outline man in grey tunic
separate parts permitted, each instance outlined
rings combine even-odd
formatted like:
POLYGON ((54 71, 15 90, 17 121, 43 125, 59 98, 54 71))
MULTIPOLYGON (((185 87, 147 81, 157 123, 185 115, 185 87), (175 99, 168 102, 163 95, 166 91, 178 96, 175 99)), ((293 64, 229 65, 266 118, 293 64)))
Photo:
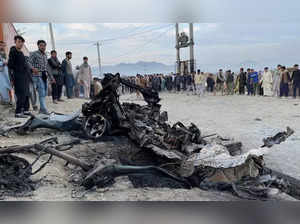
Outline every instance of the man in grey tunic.
POLYGON ((80 66, 77 80, 78 78, 79 85, 83 86, 84 90, 84 97, 87 99, 91 98, 90 97, 90 89, 92 78, 92 74, 90 65, 88 63, 88 57, 84 57, 83 60, 84 61, 82 65, 80 66))
POLYGON ((272 85, 273 96, 276 97, 274 96, 279 97, 280 95, 280 84, 281 78, 280 80, 281 74, 281 65, 278 65, 277 67, 277 71, 276 69, 273 75, 273 87, 272 85))

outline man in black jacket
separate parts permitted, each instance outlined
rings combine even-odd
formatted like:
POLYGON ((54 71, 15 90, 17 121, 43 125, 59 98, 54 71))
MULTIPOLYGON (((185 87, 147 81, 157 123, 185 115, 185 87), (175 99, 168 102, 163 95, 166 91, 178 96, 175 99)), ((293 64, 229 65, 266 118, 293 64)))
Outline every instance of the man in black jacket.
POLYGON ((207 92, 209 92, 213 93, 214 91, 215 81, 212 74, 209 74, 206 81, 207 81, 207 92))
POLYGON ((229 70, 225 73, 227 73, 226 80, 227 91, 227 95, 234 95, 234 76, 232 72, 230 71, 232 70, 229 70))
POLYGON ((51 51, 51 56, 48 60, 48 72, 52 75, 55 80, 56 81, 52 83, 52 95, 53 103, 56 104, 59 102, 63 102, 63 100, 61 100, 63 84, 64 84, 64 79, 63 75, 61 71, 61 64, 58 59, 57 56, 57 52, 54 50, 51 51))
POLYGON ((13 80, 13 84, 15 89, 15 93, 17 98, 16 101, 16 106, 15 117, 18 118, 27 118, 26 114, 27 115, 29 115, 29 94, 30 96, 29 89, 30 76, 28 73, 28 66, 29 66, 26 61, 25 57, 22 51, 23 46, 25 41, 23 37, 18 35, 14 37, 15 45, 16 46, 11 47, 9 54, 8 66, 10 70, 12 73, 13 80))
POLYGON ((247 84, 247 77, 246 73, 245 73, 243 68, 240 69, 239 78, 239 93, 240 95, 244 95, 245 93, 245 87, 247 84))
POLYGON ((178 73, 177 72, 175 79, 175 84, 177 93, 178 92, 180 92, 181 88, 181 75, 178 73))
POLYGON ((191 74, 187 74, 186 77, 186 85, 187 89, 186 90, 188 93, 192 91, 192 75, 191 74))
POLYGON ((300 72, 298 64, 296 64, 295 66, 294 64, 294 69, 295 69, 292 75, 293 88, 294 98, 296 98, 297 94, 297 89, 299 89, 300 91, 300 72))

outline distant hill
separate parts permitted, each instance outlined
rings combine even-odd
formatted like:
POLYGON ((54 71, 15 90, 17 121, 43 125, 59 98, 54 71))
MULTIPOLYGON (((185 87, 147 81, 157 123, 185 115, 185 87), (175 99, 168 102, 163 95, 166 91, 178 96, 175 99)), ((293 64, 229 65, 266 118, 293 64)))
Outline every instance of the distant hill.
MULTIPOLYGON (((167 65, 162 63, 156 62, 150 62, 140 61, 136 63, 121 63, 116 65, 106 66, 102 66, 102 73, 115 73, 119 72, 122 75, 131 75, 142 74, 163 73, 168 73, 175 72, 175 65, 167 65)), ((99 71, 98 67, 92 67, 92 71, 93 75, 98 75, 99 71)))
MULTIPOLYGON (((140 61, 136 63, 121 63, 116 65, 108 66, 103 66, 102 69, 103 73, 112 73, 114 74, 118 72, 122 75, 131 75, 142 74, 162 73, 167 74, 175 71, 175 65, 167 65, 162 63, 156 62, 152 62, 140 61)), ((221 68, 224 70, 230 69, 234 72, 239 72, 240 68, 243 67, 246 69, 248 68, 261 69, 266 66, 257 61, 251 60, 245 60, 238 63, 231 64, 225 65, 216 65, 215 63, 207 64, 198 64, 196 69, 200 68, 202 71, 215 73, 221 68)), ((92 69, 93 75, 97 76, 99 72, 98 67, 94 66, 92 69)), ((273 65, 267 65, 271 67, 273 65)))

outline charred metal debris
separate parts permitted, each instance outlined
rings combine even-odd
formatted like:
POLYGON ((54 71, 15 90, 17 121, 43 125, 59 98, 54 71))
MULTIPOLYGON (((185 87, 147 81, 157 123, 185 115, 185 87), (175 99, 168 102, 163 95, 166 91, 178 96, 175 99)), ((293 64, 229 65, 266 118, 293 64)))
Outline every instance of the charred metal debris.
MULTIPOLYGON (((28 189, 34 189, 31 184, 32 166, 22 158, 12 157, 12 153, 30 152, 36 154, 38 159, 42 155, 50 155, 48 163, 53 156, 63 159, 68 163, 76 165, 82 169, 82 177, 79 184, 88 190, 97 187, 106 187, 112 184, 115 178, 121 176, 128 176, 135 187, 157 187, 184 188, 188 189, 196 187, 206 190, 215 190, 229 192, 243 199, 258 200, 267 200, 271 198, 274 188, 300 200, 300 181, 291 177, 267 168, 262 157, 268 153, 273 145, 281 143, 293 134, 293 130, 288 127, 286 132, 282 132, 263 140, 263 145, 246 153, 242 153, 242 143, 220 137, 216 134, 203 136, 198 127, 193 123, 187 126, 179 122, 173 125, 168 124, 168 112, 161 112, 160 98, 157 92, 150 88, 143 88, 133 84, 121 78, 119 74, 106 74, 102 82, 103 90, 89 102, 82 105, 82 111, 71 115, 52 114, 48 117, 42 118, 33 116, 23 125, 0 129, 0 135, 6 135, 13 130, 20 134, 25 134, 38 128, 47 128, 71 132, 73 136, 80 137, 73 141, 58 145, 56 138, 48 140, 46 143, 23 146, 8 147, 0 149, 0 167, 1 171, 0 180, 1 190, 28 191, 28 189), (99 160, 93 163, 87 163, 65 152, 85 140, 102 141, 109 136, 124 136, 136 146, 135 150, 119 151, 114 158, 99 160), (120 104, 117 88, 122 84, 141 92, 147 104, 142 106, 137 104, 129 103, 120 104), (14 188, 16 184, 20 188, 14 188)), ((45 163, 38 171, 46 165, 45 163)))

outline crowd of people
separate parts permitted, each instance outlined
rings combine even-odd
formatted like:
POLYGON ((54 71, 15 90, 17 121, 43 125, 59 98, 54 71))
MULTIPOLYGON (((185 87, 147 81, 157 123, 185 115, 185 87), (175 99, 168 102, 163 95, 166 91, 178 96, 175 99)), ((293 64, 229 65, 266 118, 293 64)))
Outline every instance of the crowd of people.
POLYGON ((82 65, 77 67, 74 73, 71 61, 73 53, 69 51, 65 53, 66 57, 61 63, 57 56, 57 52, 54 50, 51 51, 51 55, 48 59, 46 52, 47 43, 43 40, 38 40, 37 45, 38 49, 31 53, 29 57, 25 56, 22 51, 25 40, 22 36, 18 35, 14 37, 15 42, 15 46, 11 47, 8 57, 5 52, 6 43, 2 41, 0 43, 0 100, 2 104, 13 105, 13 99, 15 98, 16 106, 15 113, 15 117, 20 118, 25 118, 31 115, 29 111, 31 103, 33 110, 38 111, 37 100, 37 94, 39 101, 39 113, 49 115, 45 99, 49 92, 51 92, 53 103, 57 104, 64 101, 62 98, 63 91, 68 99, 79 97, 82 92, 84 98, 90 98, 91 90, 91 85, 95 86, 94 91, 100 91, 101 85, 98 79, 92 80, 92 73, 90 65, 88 63, 88 57, 83 57, 83 61, 82 65), (65 91, 62 90, 64 86, 65 91))
MULTIPOLYGON (((30 116, 29 108, 31 103, 32 108, 42 114, 49 114, 46 103, 46 96, 51 93, 53 103, 57 104, 64 101, 62 98, 63 92, 68 99, 82 96, 87 99, 98 94, 102 88, 100 78, 92 78, 92 73, 90 65, 88 63, 88 57, 83 57, 83 63, 74 70, 71 61, 73 53, 69 51, 65 53, 66 57, 62 62, 58 59, 56 50, 52 50, 49 59, 46 52, 47 43, 42 39, 37 42, 37 50, 31 53, 29 57, 24 56, 22 49, 25 41, 22 36, 17 35, 14 39, 16 45, 10 48, 8 58, 5 52, 6 44, 0 40, 0 100, 2 104, 13 105, 14 98, 16 103, 15 117, 20 118, 25 118, 30 116), (37 94, 39 99, 39 108, 37 105, 37 94)), ((217 95, 232 95, 237 94, 242 95, 284 97, 292 96, 296 99, 297 93, 300 89, 300 72, 299 67, 296 63, 291 69, 280 65, 272 72, 267 66, 263 72, 258 72, 253 69, 247 69, 241 68, 239 73, 235 74, 229 70, 225 72, 221 69, 215 74, 202 72, 199 70, 190 74, 171 74, 167 75, 161 74, 142 75, 138 74, 130 77, 122 77, 130 82, 143 87, 152 88, 158 92, 165 91, 177 93, 184 93, 202 96, 206 94, 217 95)), ((119 94, 136 93, 137 97, 141 97, 140 92, 121 84, 119 94)))
MULTIPOLYGON (((162 75, 164 74, 145 75, 143 76, 139 74, 135 76, 126 77, 127 80, 143 87, 149 87, 154 89, 159 92, 166 91, 177 93, 183 93, 192 94, 200 96, 203 96, 208 93, 214 95, 220 94, 221 95, 232 95, 236 94, 243 95, 247 94, 253 96, 259 95, 262 96, 285 97, 293 96, 295 98, 300 95, 296 93, 300 90, 300 74, 299 65, 295 64, 291 69, 281 65, 278 65, 276 70, 272 71, 266 66, 263 71, 258 72, 253 69, 248 68, 246 72, 242 67, 239 73, 235 74, 230 70, 225 72, 221 69, 215 74, 202 72, 199 70, 190 74, 182 75, 178 74, 162 75)), ((122 94, 137 92, 123 85, 120 91, 122 94)))

